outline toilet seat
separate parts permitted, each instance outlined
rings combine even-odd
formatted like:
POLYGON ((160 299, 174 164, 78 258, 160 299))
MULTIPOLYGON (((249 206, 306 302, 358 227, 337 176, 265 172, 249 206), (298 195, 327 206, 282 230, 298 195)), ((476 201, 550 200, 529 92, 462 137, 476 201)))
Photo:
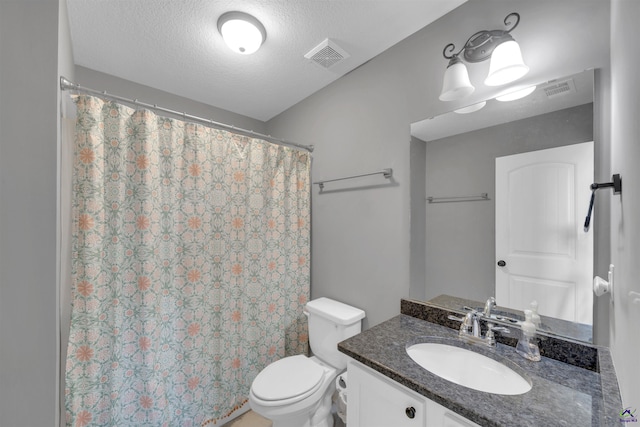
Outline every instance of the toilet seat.
POLYGON ((272 404, 282 405, 294 403, 304 399, 315 392, 321 385, 326 370, 320 365, 304 355, 297 355, 284 358, 273 363, 260 372, 253 382, 251 390, 253 395, 268 405, 272 404))

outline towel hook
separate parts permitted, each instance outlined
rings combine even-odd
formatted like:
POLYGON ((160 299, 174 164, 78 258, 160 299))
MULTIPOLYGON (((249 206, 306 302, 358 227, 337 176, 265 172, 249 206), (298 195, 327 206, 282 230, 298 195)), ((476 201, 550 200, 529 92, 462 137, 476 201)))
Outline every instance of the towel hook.
POLYGON ((590 225, 591 216, 594 203, 595 199, 595 195, 597 190, 603 188, 613 188, 613 195, 621 194, 622 186, 620 174, 614 174, 612 177, 612 182, 604 183, 594 183, 590 186, 592 193, 588 210, 584 225, 584 231, 588 232, 590 225))

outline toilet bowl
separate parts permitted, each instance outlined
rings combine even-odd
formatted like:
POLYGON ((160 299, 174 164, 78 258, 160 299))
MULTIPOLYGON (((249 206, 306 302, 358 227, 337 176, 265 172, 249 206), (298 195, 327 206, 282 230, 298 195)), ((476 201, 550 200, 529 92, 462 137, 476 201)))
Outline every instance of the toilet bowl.
POLYGON ((309 302, 304 309, 309 319, 309 340, 314 356, 296 355, 283 358, 269 365, 258 374, 252 384, 249 397, 249 403, 252 410, 273 422, 273 427, 333 427, 333 417, 331 413, 332 396, 335 390, 335 379, 346 367, 347 357, 337 350, 337 343, 361 332, 361 320, 366 314, 361 310, 327 298, 320 298, 309 302))
POLYGON ((337 369, 321 363, 317 358, 300 355, 285 358, 271 364, 260 373, 252 385, 249 399, 252 410, 273 421, 273 427, 332 427, 331 408, 331 400, 335 387, 335 379, 338 373, 337 369))

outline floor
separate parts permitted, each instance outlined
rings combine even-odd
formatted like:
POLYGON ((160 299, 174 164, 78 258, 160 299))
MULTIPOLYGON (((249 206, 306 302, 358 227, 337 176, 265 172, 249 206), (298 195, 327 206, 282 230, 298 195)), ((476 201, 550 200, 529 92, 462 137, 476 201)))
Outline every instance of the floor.
MULTIPOLYGON (((264 418, 250 410, 249 411, 232 421, 222 426, 223 427, 271 427, 273 423, 269 420, 264 418)), ((334 427, 345 427, 345 425, 338 416, 334 416, 335 424, 334 422, 334 427)))
POLYGON ((272 422, 267 419, 262 417, 254 412, 250 410, 249 411, 237 418, 221 427, 272 427, 272 422))

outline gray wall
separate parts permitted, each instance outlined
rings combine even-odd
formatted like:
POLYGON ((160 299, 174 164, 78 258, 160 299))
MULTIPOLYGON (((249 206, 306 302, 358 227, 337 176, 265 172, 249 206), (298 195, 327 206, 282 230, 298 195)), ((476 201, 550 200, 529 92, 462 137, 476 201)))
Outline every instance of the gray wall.
MULTIPOLYGON (((595 71, 594 110, 594 138, 596 142, 595 147, 595 182, 609 182, 612 176, 611 169, 610 136, 609 138, 610 120, 609 114, 611 110, 610 81, 610 67, 605 67, 595 71)), ((611 192, 599 192, 598 201, 593 208, 595 217, 592 223, 592 227, 594 235, 594 275, 606 278, 611 260, 610 243, 611 238, 610 215, 611 192)), ((609 346, 609 299, 605 297, 594 298, 594 325, 593 332, 595 344, 609 346)))
POLYGON ((413 299, 422 300, 427 300, 426 286, 425 286, 427 274, 425 261, 426 245, 426 205, 425 201, 426 189, 426 144, 417 138, 411 137, 410 146, 410 286, 409 297, 413 299))
MULTIPOLYGON (((440 50, 469 20, 464 15, 501 14, 483 6, 501 2, 481 2, 472 0, 440 21, 410 37, 355 71, 268 122, 269 133, 316 145, 314 179, 329 178, 362 169, 391 166, 409 168, 409 162, 401 159, 409 154, 409 123, 447 111, 446 107, 434 105, 434 95, 438 93, 442 70, 436 72, 430 63, 432 58, 439 58, 440 50)), ((605 181, 615 172, 623 175, 623 196, 602 196, 596 210, 597 214, 595 228, 606 230, 606 219, 610 216, 611 243, 597 247, 596 251, 611 247, 610 260, 617 266, 616 299, 612 305, 600 298, 598 308, 610 309, 609 324, 611 347, 625 405, 637 405, 640 400, 640 372, 637 368, 639 311, 634 292, 640 292, 640 223, 637 219, 640 211, 640 189, 633 183, 640 182, 640 146, 637 142, 640 132, 637 114, 640 109, 640 86, 635 76, 640 60, 628 54, 634 50, 638 31, 635 17, 640 16, 640 2, 632 0, 611 0, 611 24, 603 27, 611 32, 611 64, 608 56, 593 63, 585 63, 579 51, 562 49, 555 59, 560 64, 556 75, 565 75, 592 67, 599 68, 595 131, 599 141, 596 169, 597 181, 605 181)), ((398 312, 397 299, 410 294, 406 271, 410 229, 408 191, 393 187, 376 193, 356 190, 329 196, 313 190, 313 259, 312 282, 314 296, 327 295, 342 299, 367 310, 368 325, 375 324, 398 312), (351 218, 354 213, 362 215, 362 223, 351 218), (397 204, 403 205, 376 210, 381 206, 397 204)), ((556 18, 580 23, 585 30, 580 36, 582 48, 606 40, 601 19, 609 19, 609 1, 556 2, 502 2, 502 4, 538 16, 547 22, 546 31, 553 31, 564 26, 549 23, 556 18), (567 11, 554 13, 554 8, 572 4, 567 11)), ((595 265, 597 274, 606 277, 607 256, 603 256, 595 265)), ((407 187, 409 171, 396 171, 398 185, 407 187)), ((602 241, 597 231, 595 241, 602 241)))
POLYGON ((58 318, 57 288, 58 274, 57 249, 57 179, 59 132, 58 73, 72 70, 71 52, 66 21, 59 7, 66 2, 55 0, 2 0, 0 6, 0 319, 0 426, 44 426, 57 424, 58 346, 58 318))
MULTIPOLYGON (((75 67, 75 83, 90 88, 127 98, 135 98, 142 102, 149 104, 155 104, 162 107, 207 119, 260 133, 264 133, 266 126, 264 122, 234 113, 153 88, 80 66, 75 67)), ((160 115, 167 115, 161 111, 160 115)))
POLYGON ((426 196, 450 196, 489 193, 489 201, 442 203, 427 203, 426 218, 426 299, 445 294, 483 301, 495 294, 495 158, 504 156, 594 140, 593 131, 593 103, 437 140, 426 142, 426 196))
MULTIPOLYGON (((56 397, 58 402, 58 415, 59 425, 65 425, 64 376, 66 364, 67 346, 69 333, 71 281, 71 237, 72 215, 71 210, 72 188, 73 139, 74 121, 66 117, 70 106, 60 90, 58 94, 58 139, 57 162, 58 194, 57 247, 59 248, 58 263, 57 299, 59 303, 58 308, 58 348, 58 393, 56 397)), ((58 75, 71 79, 75 78, 73 56, 66 4, 66 0, 59 0, 58 39, 58 75)))
MULTIPOLYGON (((420 32, 268 123, 268 133, 300 142, 317 144, 313 171, 317 179, 381 167, 396 167, 396 186, 322 194, 313 191, 313 291, 316 296, 330 294, 366 309, 371 325, 398 313, 398 298, 409 295, 409 170, 409 123, 446 111, 446 106, 434 106, 443 67, 440 53, 443 45, 460 37, 460 28, 467 28, 470 20, 479 15, 504 16, 514 7, 514 1, 505 2, 500 11, 482 6, 496 3, 472 0, 446 20, 420 32)), ((0 426, 43 426, 55 423, 56 365, 56 204, 57 74, 72 75, 62 53, 67 47, 63 38, 59 39, 58 2, 50 0, 1 0, 0 11, 0 343, 0 426)), ((635 48, 640 3, 632 0, 613 0, 611 47, 613 53, 612 94, 603 89, 601 131, 611 143, 612 165, 602 169, 601 180, 615 172, 623 175, 623 197, 612 196, 611 230, 611 259, 617 265, 619 290, 611 318, 612 349, 626 406, 640 403, 637 336, 638 310, 628 292, 639 291, 640 193, 635 183, 640 181, 637 111, 640 111, 640 86, 634 75, 640 64, 638 58, 629 55, 635 48)), ((547 23, 557 19, 561 25, 550 24, 551 31, 559 28, 568 17, 584 26, 582 49, 609 38, 593 28, 602 28, 601 18, 608 19, 609 3, 605 0, 573 2, 586 5, 574 13, 549 13, 572 2, 527 2, 517 1, 517 10, 535 16, 537 11, 547 23)), ((608 59, 585 64, 580 51, 561 50, 559 76, 591 67, 602 67, 608 83, 608 59)))
MULTIPOLYGON (((420 275, 411 253, 411 218, 410 123, 443 113, 460 106, 441 102, 437 99, 446 62, 442 57, 442 49, 449 42, 461 43, 467 36, 465 28, 477 28, 477 20, 500 19, 516 9, 524 18, 517 31, 535 31, 536 26, 550 35, 557 31, 556 46, 563 54, 554 58, 553 70, 535 70, 545 80, 567 75, 593 67, 607 67, 608 55, 594 59, 588 46, 603 44, 602 34, 594 29, 608 30, 608 5, 606 1, 485 1, 471 0, 447 15, 394 46, 364 65, 269 121, 268 133, 314 146, 313 180, 337 177, 393 166, 396 186, 362 190, 356 181, 341 184, 347 191, 321 194, 314 186, 312 197, 312 297, 329 296, 360 307, 367 312, 366 328, 399 313, 399 299, 415 295, 411 278, 420 275), (562 46, 568 41, 567 31, 584 41, 571 49, 562 46)), ((524 53, 544 55, 544 46, 539 46, 534 38, 517 37, 524 53)), ((472 80, 481 80, 477 74, 482 67, 469 67, 472 80)), ((366 180, 364 184, 379 182, 366 180)))
POLYGON ((399 313, 399 299, 409 295, 410 262, 409 127, 411 112, 405 98, 410 85, 404 77, 402 57, 394 57, 404 51, 391 49, 359 69, 351 73, 269 122, 269 133, 315 146, 312 176, 314 181, 351 175, 389 168, 394 169, 394 178, 391 184, 370 188, 366 186, 386 183, 383 178, 375 177, 326 185, 326 189, 337 189, 342 191, 320 193, 316 185, 312 191, 312 297, 328 296, 366 310, 365 327, 377 324, 399 313))
POLYGON ((638 27, 637 18, 640 14, 640 2, 633 0, 612 0, 611 41, 611 109, 604 113, 609 113, 611 146, 611 173, 620 173, 623 181, 622 196, 611 196, 611 260, 615 267, 615 299, 611 307, 610 323, 611 345, 624 405, 636 408, 640 403, 640 371, 638 367, 640 311, 640 229, 640 138, 640 122, 637 115, 640 110, 640 83, 636 77, 640 62, 638 56, 630 56, 629 52, 637 52, 638 27))

